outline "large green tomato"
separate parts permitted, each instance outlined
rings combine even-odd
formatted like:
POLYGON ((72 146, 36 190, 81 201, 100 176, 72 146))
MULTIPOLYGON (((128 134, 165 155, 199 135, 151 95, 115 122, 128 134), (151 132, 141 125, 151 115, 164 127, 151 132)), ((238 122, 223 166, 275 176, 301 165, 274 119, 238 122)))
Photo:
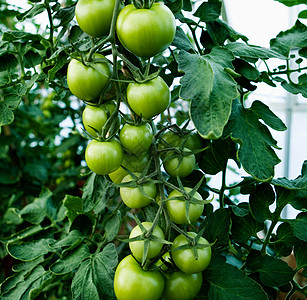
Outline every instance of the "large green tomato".
POLYGON ((79 0, 76 5, 75 11, 76 19, 81 29, 86 33, 91 36, 97 37, 101 37, 109 34, 110 27, 112 19, 115 4, 116 0, 79 0))
POLYGON ((176 30, 175 17, 168 7, 161 3, 154 3, 150 9, 137 9, 132 3, 123 8, 119 14, 117 19, 116 28, 117 34, 120 41, 124 47, 134 54, 141 57, 151 57, 166 49, 172 42, 174 38, 176 30))
POLYGON ((158 300, 161 298, 164 288, 164 280, 163 276, 160 272, 156 271, 144 271, 136 260, 130 255, 127 255, 119 264, 115 272, 114 283, 114 288, 115 294, 118 300, 158 300))
POLYGON ((85 153, 85 159, 88 166, 94 173, 101 175, 106 175, 118 169, 123 161, 123 150, 120 144, 117 140, 114 139, 107 142, 101 142, 93 140, 88 144, 85 153))
MULTIPOLYGON (((120 187, 120 194, 123 201, 129 208, 141 208, 146 206, 150 204, 156 196, 157 192, 156 186, 155 183, 149 181, 149 182, 145 183, 140 186, 134 187, 120 187)), ((129 182, 133 180, 130 174, 123 178, 122 183, 129 182)), ((138 177, 139 177, 141 173, 133 173, 138 177)))
POLYGON ((108 118, 106 113, 104 109, 101 107, 97 106, 87 105, 84 110, 82 115, 82 119, 84 127, 88 133, 94 137, 98 136, 97 135, 97 131, 100 135, 102 133, 102 129, 106 122, 108 118))
MULTIPOLYGON (((142 261, 143 254, 144 250, 144 240, 141 240, 137 241, 129 242, 129 246, 131 251, 133 255, 137 260, 142 261)), ((163 243, 158 241, 152 240, 149 243, 148 251, 147 256, 148 259, 155 257, 159 254, 163 246, 163 243)), ((133 238, 142 235, 143 233, 139 225, 136 225, 132 230, 130 234, 129 238, 133 238)), ((161 239, 165 238, 164 234, 162 230, 159 226, 156 226, 153 231, 152 235, 161 239)), ((153 223, 151 222, 143 222, 142 224, 147 231, 152 227, 153 223)))
POLYGON ((147 150, 148 150, 151 145, 153 137, 153 133, 151 128, 149 124, 148 123, 137 126, 132 125, 128 124, 125 124, 120 131, 119 139, 124 149, 128 152, 134 154, 138 154, 147 150))
POLYGON ((128 103, 130 107, 137 115, 141 116, 146 119, 149 119, 163 112, 169 105, 171 100, 169 88, 168 86, 162 78, 158 76, 155 78, 144 83, 139 83, 135 82, 128 85, 127 90, 127 97, 128 103))
MULTIPOLYGON (((189 274, 193 273, 197 273, 201 272, 207 268, 211 260, 211 248, 208 241, 201 236, 197 244, 208 245, 208 247, 197 247, 198 260, 196 259, 192 250, 193 249, 184 249, 174 250, 181 246, 186 245, 189 243, 186 237, 181 234, 174 239, 171 249, 172 249, 171 254, 174 262, 179 269, 184 272, 189 274)), ((188 235, 194 238, 197 234, 194 232, 188 232, 188 235)))
POLYGON ((71 60, 68 66, 67 73, 67 83, 70 90, 75 96, 82 100, 86 101, 90 101, 97 100, 108 82, 111 75, 111 70, 109 65, 107 62, 97 61, 97 59, 106 59, 103 55, 99 54, 95 54, 93 62, 90 63, 86 66, 81 62, 75 59, 71 60), (93 63, 95 67, 91 66, 93 63))
MULTIPOLYGON (((163 161, 163 165, 165 170, 169 175, 171 177, 175 177, 179 176, 180 178, 184 178, 192 173, 196 162, 195 155, 193 154, 182 156, 174 154, 174 152, 169 152, 166 156, 163 161)), ((182 149, 187 152, 190 150, 187 148, 182 149)))
POLYGON ((200 290, 202 285, 202 273, 187 274, 181 271, 170 273, 165 273, 165 286, 164 291, 162 297, 163 300, 192 300, 196 297, 200 290))
MULTIPOLYGON (((186 201, 189 201, 183 198, 183 194, 176 190, 174 190, 169 194, 167 202, 166 200, 166 205, 170 218, 172 221, 178 224, 188 224, 189 222, 187 218, 186 203, 186 201), (177 198, 182 197, 182 200, 177 198)), ((204 204, 190 203, 189 208, 189 218, 191 223, 192 223, 198 220, 202 213, 204 208, 204 204)), ((196 193, 192 196, 198 200, 203 200, 201 196, 197 191, 196 193)), ((192 189, 188 187, 184 187, 185 190, 188 194, 192 189)))

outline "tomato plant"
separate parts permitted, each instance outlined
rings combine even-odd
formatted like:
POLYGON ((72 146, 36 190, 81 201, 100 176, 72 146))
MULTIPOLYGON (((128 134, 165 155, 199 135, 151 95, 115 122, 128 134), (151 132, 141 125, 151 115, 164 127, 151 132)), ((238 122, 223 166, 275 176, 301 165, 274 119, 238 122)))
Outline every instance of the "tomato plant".
MULTIPOLYGON (((158 256, 162 248, 163 244, 163 243, 158 241, 153 238, 157 238, 164 239, 164 234, 162 230, 159 226, 155 226, 151 234, 152 240, 149 241, 148 247, 148 251, 146 257, 149 259, 158 256)), ((129 247, 134 257, 140 261, 142 261, 143 256, 145 247, 145 241, 143 240, 135 240, 137 241, 133 241, 129 242, 129 247)), ((143 234, 146 235, 146 233, 150 230, 154 223, 150 222, 144 222, 140 224, 143 228, 144 232, 143 232, 141 227, 138 225, 132 229, 132 230, 129 236, 130 239, 133 238, 140 236, 143 234)))
POLYGON ((115 4, 116 0, 105 1, 107 0, 79 0, 76 5, 75 11, 76 19, 81 29, 86 33, 91 36, 96 37, 100 37, 108 35, 110 28, 115 4))
POLYGON ((144 271, 136 260, 130 255, 124 258, 117 267, 116 270, 114 280, 114 286, 115 294, 118 300, 127 300, 140 299, 156 300, 160 299, 163 292, 164 286, 164 280, 163 276, 160 272, 154 271, 144 271))
MULTIPOLYGON (((133 208, 140 208, 144 207, 148 205, 153 201, 156 196, 157 191, 156 186, 154 182, 149 181, 144 183, 138 184, 136 181, 135 183, 132 187, 126 186, 120 187, 120 194, 123 201, 128 207, 133 208)), ((131 175, 129 174, 123 178, 122 183, 133 183, 133 179, 131 175)), ((135 173, 133 174, 137 177, 141 175, 140 173, 135 173)))
POLYGON ((120 144, 117 140, 113 140, 105 142, 95 141, 97 140, 91 140, 87 146, 85 153, 85 160, 89 168, 95 173, 101 175, 106 175, 117 170, 120 166, 123 160, 123 152, 122 148, 120 144))
POLYGON ((165 82, 161 77, 157 77, 144 83, 139 83, 135 82, 128 85, 127 90, 127 100, 131 108, 137 115, 141 116, 146 119, 149 119, 161 113, 169 106, 171 98, 169 88, 165 82))
POLYGON ((128 152, 134 154, 138 154, 147 150, 148 150, 152 142, 153 136, 152 130, 149 124, 148 125, 147 123, 142 125, 136 126, 128 124, 126 124, 121 128, 119 136, 120 141, 124 149, 128 152))
MULTIPOLYGON (((186 236, 181 234, 174 239, 172 246, 172 250, 171 255, 174 262, 179 269, 184 272, 189 274, 202 272, 207 268, 210 263, 211 259, 211 247, 206 238, 200 237, 198 241, 199 246, 196 246, 197 257, 194 256, 196 255, 191 248, 183 249, 175 249, 185 245, 189 245, 189 241, 186 236)), ((190 237, 195 238, 196 234, 195 232, 189 232, 187 233, 190 237)))
POLYGON ((108 63, 100 60, 105 60, 104 56, 100 54, 95 54, 94 60, 85 64, 80 61, 76 59, 72 59, 68 65, 67 74, 67 83, 70 90, 75 96, 83 100, 90 101, 97 101, 101 93, 107 84, 109 80, 111 73, 110 67, 108 63))
MULTIPOLYGON (((202 213, 204 208, 204 204, 198 203, 194 203, 184 197, 183 194, 176 190, 174 190, 168 195, 168 199, 166 202, 166 207, 169 214, 171 220, 177 224, 186 224, 193 223, 198 220, 202 213), (187 208, 187 201, 189 202, 188 207, 188 211, 187 208)), ((203 200, 201 195, 197 191, 192 197, 198 200, 203 200)), ((192 189, 185 186, 184 190, 188 193, 190 193, 192 189)))
POLYGON ((172 42, 174 38, 176 29, 175 19, 170 9, 162 3, 155 3, 149 8, 138 9, 132 3, 124 7, 119 14, 117 19, 116 28, 117 34, 119 39, 123 45, 125 47, 134 54, 141 57, 151 57, 166 49, 172 42))

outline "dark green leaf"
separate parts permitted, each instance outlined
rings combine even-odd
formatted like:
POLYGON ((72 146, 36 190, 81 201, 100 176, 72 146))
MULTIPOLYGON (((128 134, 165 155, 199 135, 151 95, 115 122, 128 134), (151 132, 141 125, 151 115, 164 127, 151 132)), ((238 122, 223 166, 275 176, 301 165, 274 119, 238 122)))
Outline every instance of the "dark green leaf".
POLYGON ((54 16, 54 18, 58 19, 60 20, 60 24, 57 26, 63 26, 71 22, 75 15, 75 5, 70 6, 61 8, 60 8, 54 16))
POLYGON ((178 49, 186 51, 194 50, 195 51, 193 46, 191 42, 181 27, 177 26, 176 31, 175 37, 172 43, 172 45, 176 46, 178 49))
POLYGON ((295 209, 303 211, 307 211, 307 192, 306 190, 302 190, 295 193, 292 199, 291 198, 289 203, 295 208, 295 209))
POLYGON ((249 80, 251 80, 256 81, 260 75, 260 73, 257 68, 256 68, 246 61, 242 59, 236 58, 233 62, 234 68, 235 66, 235 71, 249 80))
POLYGON ((211 262, 209 266, 204 272, 204 278, 210 283, 209 294, 209 299, 222 300, 266 300, 268 299, 265 293, 260 286, 254 281, 250 278, 246 276, 244 272, 229 264, 225 262, 225 258, 217 255, 213 255, 211 262))
POLYGON ((69 247, 76 243, 78 241, 83 239, 83 236, 80 231, 76 230, 72 230, 65 236, 61 239, 59 239, 54 243, 51 244, 50 247, 55 249, 58 248, 69 247))
POLYGON ((307 19, 307 10, 305 10, 301 11, 298 15, 298 19, 299 18, 307 19))
POLYGON ((12 123, 14 119, 14 115, 12 111, 4 102, 0 102, 0 129, 1 127, 2 126, 7 125, 12 123))
POLYGON ((171 10, 174 15, 178 13, 182 10, 183 4, 183 0, 167 0, 163 2, 165 3, 164 4, 171 10))
POLYGON ((79 300, 84 299, 103 299, 104 297, 107 299, 116 299, 114 293, 113 282, 114 274, 114 270, 117 264, 117 252, 114 244, 108 244, 101 252, 82 262, 74 277, 72 281, 72 287, 73 299, 79 300))
POLYGON ((277 233, 278 242, 280 242, 284 243, 287 247, 291 247, 296 244, 297 244, 298 240, 294 235, 291 227, 290 224, 286 223, 282 223, 278 226, 276 234, 277 233))
POLYGON ((266 183, 258 184, 255 190, 250 196, 249 200, 251 211, 255 219, 259 222, 263 222, 268 219, 269 220, 273 219, 272 218, 272 214, 269 208, 269 206, 275 202, 275 194, 273 189, 270 184, 266 183))
POLYGON ((38 53, 30 50, 24 56, 24 63, 26 68, 32 68, 41 63, 42 62, 42 58, 41 54, 38 53))
POLYGON ((259 272, 259 277, 261 282, 265 285, 271 287, 279 287, 288 283, 293 277, 294 273, 291 267, 288 266, 288 264, 280 259, 277 259, 267 255, 262 255, 255 251, 254 251, 249 254, 246 262, 246 266, 248 270, 252 273, 259 272))
POLYGON ((220 16, 221 12, 222 2, 203 2, 198 8, 194 14, 194 16, 198 17, 201 21, 206 22, 208 22, 216 20, 220 16))
POLYGON ((267 127, 259 121, 259 117, 253 110, 244 108, 237 99, 233 103, 232 111, 229 122, 225 128, 224 136, 230 135, 234 140, 240 144, 240 147, 238 155, 239 160, 246 172, 247 172, 255 178, 259 180, 265 181, 273 178, 275 165, 281 162, 272 148, 272 147, 277 148, 276 142, 273 138, 267 127))
POLYGON ((278 34, 276 38, 275 38, 270 41, 270 45, 272 49, 280 53, 286 57, 288 57, 291 49, 298 48, 303 48, 307 46, 307 29, 306 25, 305 25, 298 20, 297 20, 294 26, 290 29, 286 31, 283 31, 278 34))
POLYGON ((295 95, 301 93, 303 97, 307 98, 307 79, 306 81, 307 75, 305 74, 302 75, 298 77, 298 83, 290 82, 285 81, 287 80, 282 80, 281 82, 281 86, 287 91, 290 93, 295 94, 295 95))
POLYGON ((288 220, 286 220, 290 225, 293 231, 293 234, 299 239, 306 242, 307 240, 307 229, 306 231, 307 225, 307 213, 301 213, 297 215, 296 219, 288 220))
POLYGON ((289 7, 290 7, 301 4, 306 4, 306 1, 304 0, 275 0, 273 1, 277 1, 289 7))
POLYGON ((117 213, 108 218, 107 219, 104 223, 103 226, 105 232, 104 234, 106 238, 106 241, 109 242, 113 240, 117 235, 120 229, 121 225, 121 220, 122 222, 120 211, 117 211, 117 213))
POLYGON ((5 53, 0 56, 0 72, 8 71, 13 69, 17 67, 18 63, 18 61, 16 57, 12 54, 9 54, 5 53))
POLYGON ((300 242, 300 243, 294 246, 294 254, 296 261, 296 265, 297 263, 296 269, 299 270, 302 268, 306 268, 307 266, 307 243, 305 242, 300 242))
POLYGON ((275 190, 277 195, 277 206, 280 210, 281 211, 293 198, 296 192, 295 190, 291 190, 283 188, 284 187, 275 186, 275 190))

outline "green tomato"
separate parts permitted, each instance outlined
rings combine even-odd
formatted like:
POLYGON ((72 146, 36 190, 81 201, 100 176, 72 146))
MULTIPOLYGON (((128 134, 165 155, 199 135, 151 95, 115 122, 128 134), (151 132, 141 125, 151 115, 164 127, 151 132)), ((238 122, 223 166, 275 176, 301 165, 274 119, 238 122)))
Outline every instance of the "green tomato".
POLYGON ((94 106, 90 105, 87 105, 84 110, 82 116, 82 118, 83 124, 87 132, 94 137, 98 136, 97 135, 97 131, 100 135, 102 133, 102 129, 105 124, 106 123, 108 118, 106 113, 104 109, 101 107, 94 106))
MULTIPOLYGON (((140 241, 129 242, 129 246, 131 251, 133 255, 137 260, 142 261, 143 254, 144 250, 144 240, 138 240, 140 241)), ((157 256, 160 252, 163 246, 163 243, 153 240, 152 239, 149 243, 148 251, 147 256, 146 258, 150 259, 157 256)), ((129 238, 133 238, 142 235, 143 233, 139 225, 136 225, 132 230, 130 234, 129 238)), ((159 226, 156 226, 153 231, 152 235, 161 239, 165 238, 164 234, 162 230, 159 226)), ((151 222, 143 222, 142 224, 147 231, 152 227, 153 223, 151 222)))
POLYGON ((107 142, 101 142, 93 140, 88 144, 85 153, 85 159, 88 166, 94 173, 101 175, 106 175, 118 169, 123 161, 123 150, 120 144, 117 140, 114 139, 107 142))
MULTIPOLYGON (((179 176, 180 178, 184 178, 192 173, 196 162, 195 155, 193 154, 181 157, 180 154, 176 155, 175 156, 174 152, 169 152, 166 156, 163 161, 163 165, 165 170, 169 175, 171 177, 175 177, 179 176)), ((183 149, 185 151, 189 151, 188 147, 183 149)))
POLYGON ((67 73, 67 83, 71 93, 80 99, 86 101, 90 101, 97 100, 103 90, 107 84, 111 75, 111 70, 109 64, 106 62, 95 62, 95 59, 106 59, 103 55, 99 54, 95 54, 93 62, 90 63, 86 66, 81 62, 75 59, 71 60, 68 66, 67 73), (95 67, 91 66, 92 63, 95 67))
POLYGON ((136 260, 130 255, 128 255, 121 261, 117 267, 115 272, 114 283, 114 288, 115 294, 118 300, 157 300, 161 298, 164 288, 164 280, 163 276, 160 272, 156 271, 144 271, 136 260))
MULTIPOLYGON (((208 247, 201 248, 197 246, 197 251, 198 259, 196 259, 192 250, 193 249, 184 249, 174 250, 181 246, 186 245, 189 243, 187 238, 181 234, 174 239, 171 249, 172 249, 171 254, 174 262, 177 267, 182 271, 189 274, 193 273, 197 273, 201 272, 207 268, 211 260, 211 248, 208 241, 201 236, 197 244, 208 245, 208 247)), ((188 235, 194 238, 197 234, 194 232, 188 232, 188 235)))
MULTIPOLYGON (((166 201, 166 206, 171 220, 176 223, 179 224, 189 224, 189 222, 187 218, 186 203, 189 200, 181 199, 171 199, 174 198, 183 197, 183 194, 176 190, 174 190, 169 194, 168 198, 169 200, 166 201)), ((204 208, 204 204, 202 204, 190 203, 189 208, 189 219, 191 223, 192 223, 198 220, 202 213, 204 208)), ((196 192, 193 197, 197 199, 198 200, 203 200, 201 196, 198 192, 196 192)), ((184 187, 185 190, 188 194, 192 189, 188 187, 184 187)))
POLYGON ((120 131, 119 138, 122 145, 125 150, 130 153, 134 154, 138 154, 147 150, 148 150, 151 145, 153 137, 152 129, 148 123, 137 126, 132 125, 128 124, 125 124, 120 131))
MULTIPOLYGON (((136 155, 125 153, 124 154, 122 165, 130 171, 133 172, 142 172, 149 162, 150 161, 149 152, 146 151, 137 155, 136 155)), ((128 173, 124 168, 120 167, 117 170, 109 174, 108 174, 111 180, 116 184, 117 184, 121 183, 123 179, 128 173)))
MULTIPOLYGON (((150 204, 156 196, 157 191, 155 183, 149 181, 149 182, 142 184, 142 186, 132 187, 120 187, 120 194, 123 201, 129 208, 141 208, 146 206, 150 204)), ((122 183, 129 182, 133 181, 131 175, 128 175, 123 178, 122 183)), ((133 173, 139 178, 140 174, 141 173, 133 173)))
POLYGON ((127 90, 127 100, 130 107, 137 115, 141 116, 146 119, 149 119, 161 113, 168 108, 171 100, 169 88, 168 86, 161 77, 157 77, 144 83, 139 83, 135 82, 128 85, 127 90))
POLYGON ((203 280, 202 273, 187 274, 181 271, 170 273, 165 273, 165 286, 164 291, 162 297, 163 300, 192 300, 196 297, 200 290, 202 285, 202 278, 203 280))
POLYGON ((116 0, 79 0, 76 5, 75 11, 76 19, 81 29, 86 33, 91 36, 96 37, 101 37, 109 34, 110 27, 112 19, 115 4, 116 0))
POLYGON ((132 3, 122 9, 118 16, 116 26, 117 36, 124 47, 134 54, 141 57, 151 57, 166 49, 172 42, 174 38, 176 30, 175 17, 168 7, 161 3, 154 3, 150 9, 137 9, 132 3))

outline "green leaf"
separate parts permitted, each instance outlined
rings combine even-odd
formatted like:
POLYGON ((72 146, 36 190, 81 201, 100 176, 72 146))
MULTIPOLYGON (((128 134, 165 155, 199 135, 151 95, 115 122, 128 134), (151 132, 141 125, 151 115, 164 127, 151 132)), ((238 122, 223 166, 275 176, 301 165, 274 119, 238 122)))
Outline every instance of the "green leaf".
POLYGON ((3 35, 2 40, 5 41, 11 42, 24 41, 39 41, 43 39, 43 37, 42 36, 38 34, 34 34, 22 31, 7 31, 3 33, 3 35))
POLYGON ((178 13, 182 10, 183 4, 183 0, 166 0, 164 3, 172 12, 174 15, 178 13))
POLYGON ((289 202, 293 208, 294 208, 301 211, 307 211, 307 190, 303 190, 295 193, 292 199, 290 199, 290 202, 289 202))
POLYGON ((298 18, 307 19, 307 10, 305 10, 301 11, 298 15, 298 18))
POLYGON ((42 62, 43 58, 42 58, 41 54, 38 53, 31 50, 29 50, 24 56, 24 64, 26 68, 33 68, 42 62))
POLYGON ((247 58, 262 59, 277 58, 283 59, 287 58, 276 51, 274 51, 274 50, 258 46, 252 45, 248 45, 243 43, 237 42, 230 42, 232 43, 228 43, 225 47, 229 50, 236 56, 243 58, 247 58))
POLYGON ((207 174, 214 175, 221 171, 223 171, 225 168, 229 159, 236 160, 237 149, 237 145, 229 138, 227 139, 220 139, 208 141, 208 145, 204 145, 206 149, 202 152, 202 157, 199 163, 199 167, 207 174))
POLYGON ((266 183, 262 183, 262 184, 257 185, 255 190, 250 196, 249 200, 251 212, 255 219, 259 222, 263 222, 268 219, 269 220, 273 219, 272 218, 272 214, 269 208, 269 206, 275 202, 275 194, 273 189, 270 184, 266 183))
POLYGON ((277 195, 277 207, 278 207, 280 211, 292 200, 296 192, 295 190, 291 190, 283 188, 284 187, 275 186, 275 190, 277 195))
POLYGON ((256 251, 252 251, 248 256, 246 263, 246 267, 250 273, 259 273, 259 278, 262 283, 267 286, 272 287, 279 287, 285 285, 291 281, 294 275, 292 268, 288 266, 288 264, 280 259, 277 259, 267 255, 262 255, 256 251))
POLYGON ((198 8, 194 14, 194 16, 198 17, 202 22, 208 22, 216 20, 220 16, 221 12, 222 2, 203 2, 198 8))
POLYGON ((73 222, 76 217, 83 212, 83 206, 82 199, 79 197, 69 195, 65 195, 65 197, 63 201, 63 203, 67 210, 67 216, 71 223, 72 222, 73 222))
POLYGON ((70 23, 73 18, 74 18, 75 14, 75 4, 73 4, 73 5, 61 8, 60 8, 54 16, 54 18, 55 18, 60 20, 60 24, 56 26, 58 27, 60 26, 64 26, 69 23, 70 23))
POLYGON ((50 247, 56 249, 58 248, 69 247, 76 243, 77 242, 83 239, 83 236, 81 232, 77 230, 72 230, 65 236, 61 239, 59 239, 55 242, 51 244, 50 243, 50 247))
POLYGON ((294 254, 296 261, 297 267, 296 265, 296 270, 300 270, 302 268, 306 268, 307 266, 307 250, 306 252, 307 247, 307 243, 305 242, 300 242, 300 243, 294 246, 294 254))
POLYGON ((210 283, 209 292, 209 299, 228 300, 266 300, 268 299, 265 293, 260 286, 254 281, 250 278, 246 276, 244 272, 229 264, 225 262, 225 258, 221 256, 217 255, 213 255, 209 266, 204 272, 204 278, 210 283))
POLYGON ((7 105, 6 103, 2 102, 0 102, 0 127, 6 125, 10 124, 12 123, 14 119, 14 115, 12 111, 7 105))
POLYGON ((307 229, 306 231, 307 225, 307 213, 304 212, 297 215, 296 219, 288 220, 284 220, 284 221, 289 223, 293 231, 293 234, 299 239, 306 242, 307 240, 307 229))
POLYGON ((287 82, 287 81, 282 79, 281 81, 281 85, 284 89, 290 93, 297 95, 297 94, 301 93, 303 97, 307 98, 307 75, 305 74, 304 74, 298 77, 298 83, 291 82, 287 82))
POLYGON ((260 74, 260 73, 257 68, 256 68, 249 63, 245 60, 244 59, 236 58, 233 62, 234 68, 235 66, 235 71, 249 80, 255 81, 259 78, 260 74))
POLYGON ((108 242, 112 241, 117 235, 121 227, 121 223, 122 221, 120 211, 116 211, 118 212, 116 213, 110 217, 109 217, 104 221, 103 226, 105 232, 104 233, 107 242, 108 242))
POLYGON ((286 57, 288 57, 291 49, 303 48, 307 46, 307 29, 306 25, 305 25, 298 20, 297 20, 294 26, 290 29, 289 30, 280 32, 276 37, 270 41, 270 45, 272 49, 280 53, 286 57))
POLYGON ((291 227, 290 224, 286 223, 281 223, 278 227, 276 232, 277 234, 278 242, 280 242, 284 243, 287 247, 291 247, 291 248, 299 241, 294 235, 291 227))
POLYGON ((273 1, 277 1, 289 7, 290 7, 301 4, 306 4, 306 0, 275 0, 273 1))
POLYGON ((18 61, 16 57, 12 54, 5 53, 0 56, 0 72, 8 71, 13 69, 17 67, 18 63, 18 61))
POLYGON ((50 267, 50 271, 56 275, 60 275, 68 273, 79 267, 82 261, 90 256, 90 252, 88 246, 84 244, 81 244, 80 246, 76 248, 71 251, 66 252, 65 251, 66 255, 59 259, 53 264, 50 267))
POLYGON ((272 147, 277 148, 277 143, 273 138, 267 127, 263 123, 259 122, 259 116, 251 109, 247 109, 242 106, 238 100, 234 100, 233 103, 232 111, 229 122, 225 128, 224 136, 230 135, 234 141, 240 143, 240 148, 238 154, 238 158, 246 172, 248 173, 258 180, 265 181, 272 179, 274 176, 274 171, 275 165, 281 162, 272 148, 272 147))
POLYGON ((114 244, 109 244, 99 253, 94 255, 90 258, 82 262, 73 279, 71 288, 72 288, 73 299, 77 300, 86 299, 90 299, 97 300, 106 298, 107 299, 116 299, 114 293, 113 282, 114 274, 114 270, 118 262, 117 257, 117 252, 114 244))
POLYGON ((36 4, 33 6, 28 10, 23 13, 20 13, 17 17, 17 19, 21 22, 23 22, 25 19, 30 18, 28 19, 32 18, 37 15, 45 11, 46 7, 45 8, 45 4, 36 4))
MULTIPOLYGON (((21 240, 25 238, 29 237, 43 230, 44 229, 40 226, 42 225, 35 225, 33 226, 29 226, 24 229, 21 230, 16 232, 10 236, 5 238, 4 237, 0 237, 0 241, 3 242, 7 242, 7 243, 16 241, 21 240)), ((20 218, 21 222, 17 222, 15 223, 21 224, 22 222, 22 220, 20 218)), ((11 219, 13 215, 11 214, 8 215, 11 219)), ((13 209, 9 210, 12 212, 13 209)), ((18 214, 15 215, 19 216, 18 214)))
POLYGON ((15 258, 24 261, 30 261, 35 259, 41 256, 53 251, 54 250, 50 248, 49 244, 50 244, 55 240, 51 239, 40 239, 40 240, 29 242, 22 242, 10 243, 7 245, 7 249, 10 255, 15 258))
POLYGON ((172 44, 173 45, 179 49, 182 50, 189 52, 187 51, 193 50, 195 51, 193 46, 191 42, 181 27, 177 26, 176 29, 176 33, 173 41, 172 44))
POLYGON ((229 236, 230 218, 228 209, 218 209, 212 213, 208 214, 205 219, 202 225, 205 227, 203 235, 210 243, 215 243, 214 246, 228 245, 229 240, 229 236))
POLYGON ((181 51, 179 55, 179 68, 183 70, 185 74, 180 81, 182 85, 180 96, 184 99, 191 100, 190 107, 190 114, 193 122, 200 135, 204 138, 209 139, 217 139, 222 136, 223 129, 230 115, 232 100, 238 96, 235 80, 223 69, 228 68, 232 69, 231 61, 234 59, 230 52, 222 48, 214 48, 211 53, 202 57, 198 55, 181 51))

